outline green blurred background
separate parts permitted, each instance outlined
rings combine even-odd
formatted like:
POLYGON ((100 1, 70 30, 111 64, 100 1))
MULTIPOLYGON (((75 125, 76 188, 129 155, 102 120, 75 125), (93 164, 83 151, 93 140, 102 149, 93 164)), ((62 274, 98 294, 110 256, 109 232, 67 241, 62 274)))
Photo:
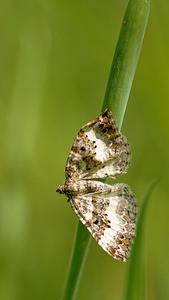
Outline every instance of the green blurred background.
MULTIPOLYGON (((67 202, 66 197, 56 194, 55 190, 64 180, 64 170, 67 157, 74 139, 80 127, 100 113, 106 85, 115 47, 127 1, 123 0, 94 1, 32 0, 0 0, 0 35, 1 39, 0 56, 0 189, 0 299, 5 300, 38 299, 59 299, 69 264, 77 225, 77 218, 67 202)), ((169 0, 153 0, 147 29, 122 129, 132 146, 132 164, 127 175, 118 178, 118 182, 128 183, 137 196, 139 204, 151 180, 160 176, 162 178, 154 190, 147 211, 144 234, 143 253, 146 263, 146 275, 147 299, 169 299, 169 257, 168 253, 169 245, 168 235, 169 225, 169 171, 169 82, 169 24, 168 20, 169 0)), ((81 300, 122 299, 128 264, 119 262, 111 258, 92 239, 77 296, 81 300)))

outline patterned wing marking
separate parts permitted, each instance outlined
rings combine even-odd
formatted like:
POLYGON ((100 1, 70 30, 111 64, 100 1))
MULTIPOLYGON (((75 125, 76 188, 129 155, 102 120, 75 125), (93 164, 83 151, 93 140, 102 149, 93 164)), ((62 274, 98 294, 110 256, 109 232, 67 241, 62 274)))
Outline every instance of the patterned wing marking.
MULTIPOLYGON (((128 185, 124 184, 116 184, 112 186, 102 183, 101 191, 94 192, 86 194, 79 194, 70 198, 70 203, 74 211, 81 221, 87 228, 92 235, 101 247, 110 255, 116 259, 123 261, 126 261, 127 257, 129 256, 135 235, 136 231, 137 207, 136 198, 128 185)), ((93 181, 95 184, 97 187, 97 181, 93 181)), ((99 185, 101 184, 99 181, 99 185)))
POLYGON ((111 112, 107 109, 93 120, 82 127, 77 136, 72 147, 67 161, 66 170, 66 179, 70 178, 73 180, 74 178, 78 180, 83 179, 101 178, 110 177, 114 178, 118 175, 126 173, 130 163, 131 154, 130 147, 125 136, 123 136, 117 128, 111 112))

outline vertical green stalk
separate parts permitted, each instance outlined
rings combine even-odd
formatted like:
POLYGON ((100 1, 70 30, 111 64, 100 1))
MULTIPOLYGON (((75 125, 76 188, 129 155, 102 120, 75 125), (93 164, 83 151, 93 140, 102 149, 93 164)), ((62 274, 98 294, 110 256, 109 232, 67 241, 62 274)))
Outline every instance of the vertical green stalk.
POLYGON ((141 245, 142 245, 143 230, 143 226, 145 218, 147 208, 150 197, 153 190, 159 179, 155 179, 150 185, 148 189, 142 202, 139 218, 137 226, 137 233, 130 258, 130 261, 128 273, 126 285, 125 297, 123 298, 126 300, 144 300, 145 298, 145 278, 144 261, 144 257, 141 245))
MULTIPOLYGON (((114 117, 120 130, 124 115, 136 68, 141 48, 149 13, 150 4, 150 0, 130 0, 127 7, 122 24, 120 33, 111 68, 107 86, 102 108, 102 112, 106 108, 112 111, 114 117)), ((78 284, 88 247, 90 238, 90 234, 79 220, 77 233, 73 255, 68 277, 64 292, 63 300, 69 300, 74 299, 76 294, 78 284)))
POLYGON ((87 253, 87 252, 91 238, 91 236, 85 226, 79 221, 78 224, 76 236, 72 259, 72 263, 71 263, 68 275, 68 279, 66 284, 66 288, 64 292, 64 296, 63 299, 74 299, 77 289, 80 277, 85 260, 87 253))
POLYGON ((115 119, 118 127, 121 128, 122 123, 126 107, 134 76, 140 52, 147 23, 149 14, 150 4, 150 0, 130 0, 127 7, 122 23, 119 37, 114 56, 106 89, 102 110, 109 108, 112 112, 115 119))

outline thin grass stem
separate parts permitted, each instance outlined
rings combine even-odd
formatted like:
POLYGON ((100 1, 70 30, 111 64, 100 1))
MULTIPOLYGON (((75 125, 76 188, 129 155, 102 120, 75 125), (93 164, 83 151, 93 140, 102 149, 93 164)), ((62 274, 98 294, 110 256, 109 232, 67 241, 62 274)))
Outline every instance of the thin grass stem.
MULTIPOLYGON (((139 56, 147 22, 149 13, 150 0, 130 0, 127 7, 122 24, 120 33, 111 68, 102 108, 102 112, 106 108, 112 111, 114 117, 119 130, 121 127, 126 107, 134 76, 139 56)), ((63 299, 68 300, 74 299, 82 270, 88 247, 90 238, 90 234, 83 225, 79 222, 75 244, 74 251, 68 277, 65 287, 63 299)))
POLYGON ((137 226, 137 233, 132 251, 129 261, 129 266, 127 279, 126 284, 126 288, 124 300, 144 300, 145 298, 145 269, 144 267, 145 263, 142 244, 144 226, 143 225, 144 223, 147 210, 148 203, 149 203, 152 192, 159 179, 155 179, 150 185, 148 188, 144 198, 142 202, 142 207, 141 205, 140 213, 137 226))

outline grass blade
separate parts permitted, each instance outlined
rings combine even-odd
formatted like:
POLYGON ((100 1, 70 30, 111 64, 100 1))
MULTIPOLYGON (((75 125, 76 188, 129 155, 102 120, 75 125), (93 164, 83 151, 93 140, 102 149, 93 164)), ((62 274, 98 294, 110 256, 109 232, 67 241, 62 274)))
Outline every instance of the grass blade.
POLYGON ((144 300, 145 298, 145 284, 144 277, 145 279, 144 270, 144 257, 141 245, 142 245, 143 229, 143 225, 145 220, 145 216, 147 208, 148 203, 150 199, 151 194, 154 188, 158 181, 158 179, 155 179, 150 185, 143 200, 139 218, 137 226, 137 236, 136 236, 134 244, 130 258, 130 263, 128 272, 126 290, 126 294, 124 298, 126 300, 144 300))
POLYGON ((75 297, 80 277, 87 252, 91 238, 91 236, 85 226, 79 221, 76 235, 76 239, 74 247, 72 259, 68 275, 68 279, 66 284, 66 288, 64 292, 63 300, 71 299, 75 299, 75 297))
MULTIPOLYGON (((122 123, 128 99, 137 64, 144 35, 149 13, 150 0, 130 0, 127 7, 123 21, 114 57, 111 68, 107 86, 102 108, 101 112, 106 108, 112 111, 114 117, 120 130, 122 123)), ((69 274, 65 288, 63 300, 74 299, 75 293, 79 280, 78 272, 80 274, 84 263, 90 238, 90 234, 80 222, 78 225, 77 235, 75 243, 73 258, 69 272, 69 274), (83 246, 79 247, 78 242, 83 246), (81 235, 78 234, 80 229, 81 235)))
POLYGON ((150 0, 130 0, 127 7, 123 20, 120 33, 113 60, 106 90, 102 110, 109 108, 112 112, 117 125, 120 130, 122 123, 127 103, 133 80, 139 56, 143 40, 148 18, 149 14, 150 4, 150 0))

